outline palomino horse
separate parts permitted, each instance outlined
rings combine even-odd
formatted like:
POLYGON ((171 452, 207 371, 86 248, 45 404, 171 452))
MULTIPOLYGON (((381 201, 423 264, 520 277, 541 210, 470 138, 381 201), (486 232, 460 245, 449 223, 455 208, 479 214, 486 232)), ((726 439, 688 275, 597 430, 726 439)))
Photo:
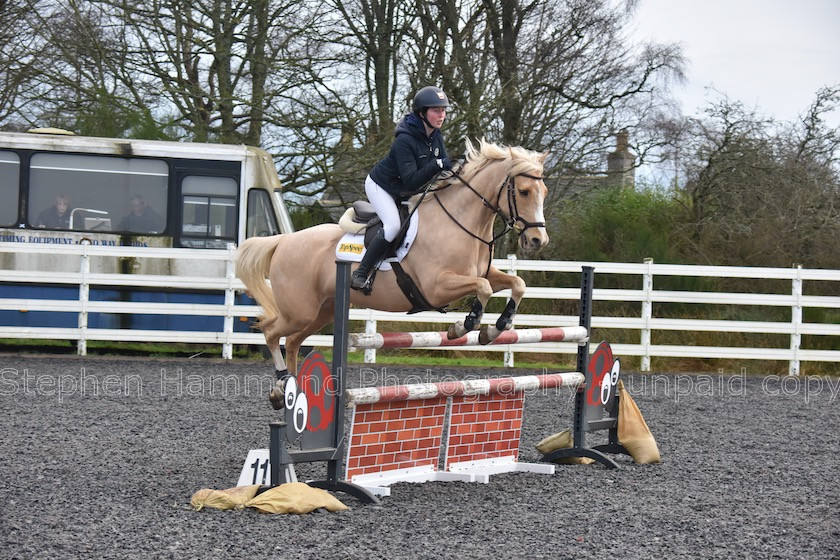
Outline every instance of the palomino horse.
MULTIPOLYGON (((544 223, 543 205, 547 192, 542 176, 545 155, 515 147, 503 147, 481 140, 478 149, 468 139, 466 161, 458 172, 436 184, 418 204, 419 232, 410 250, 401 263, 429 304, 438 309, 472 293, 476 297, 469 315, 449 328, 449 338, 457 338, 479 327, 483 312, 492 293, 505 289, 511 289, 511 297, 497 325, 482 328, 482 342, 488 343, 508 328, 526 288, 525 282, 517 276, 504 273, 491 265, 495 217, 500 216, 509 228, 518 229, 520 247, 526 251, 539 250, 549 242, 544 223)), ((237 252, 236 273, 264 312, 258 323, 277 367, 278 384, 272 392, 271 400, 276 407, 282 401, 285 378, 297 372, 297 353, 303 341, 333 320, 336 272, 335 249, 344 232, 337 224, 321 224, 294 233, 246 239, 237 252), (279 342, 285 336, 286 360, 282 357, 279 342)), ((408 312, 412 305, 398 286, 395 272, 378 271, 371 295, 352 291, 351 305, 394 312, 408 312)))

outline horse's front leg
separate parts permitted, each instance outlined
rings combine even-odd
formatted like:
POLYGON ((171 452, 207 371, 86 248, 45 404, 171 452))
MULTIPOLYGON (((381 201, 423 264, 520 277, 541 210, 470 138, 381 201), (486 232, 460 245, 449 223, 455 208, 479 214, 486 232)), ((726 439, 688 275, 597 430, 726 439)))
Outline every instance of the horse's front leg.
POLYGON ((525 291, 526 285, 524 281, 518 276, 504 273, 492 265, 488 272, 487 278, 491 285, 493 294, 503 289, 511 289, 511 296, 495 324, 482 327, 479 337, 479 343, 483 345, 490 343, 498 337, 504 330, 509 330, 512 326, 513 318, 517 310, 525 291))
POLYGON ((470 332, 479 328, 486 305, 486 299, 483 303, 477 296, 471 307, 470 311, 463 321, 457 321, 448 328, 447 335, 448 339, 452 340, 460 337, 470 332))
POLYGON ((492 293, 492 288, 490 283, 486 278, 460 275, 451 272, 447 272, 440 275, 434 285, 433 292, 426 296, 437 301, 451 302, 470 294, 475 294, 476 299, 473 303, 470 311, 463 321, 458 321, 449 327, 447 335, 450 340, 458 338, 480 327, 482 317, 488 301, 492 293))

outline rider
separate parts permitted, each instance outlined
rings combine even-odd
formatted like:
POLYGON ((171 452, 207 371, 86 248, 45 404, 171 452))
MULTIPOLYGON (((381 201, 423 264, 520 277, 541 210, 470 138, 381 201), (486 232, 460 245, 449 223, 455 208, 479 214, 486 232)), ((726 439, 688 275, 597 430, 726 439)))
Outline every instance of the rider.
POLYGON ((400 220, 397 203, 404 197, 418 192, 441 171, 452 169, 452 163, 448 157, 440 129, 446 117, 446 110, 450 104, 444 91, 434 86, 425 86, 416 93, 413 100, 413 112, 405 116, 398 124, 395 131, 395 139, 388 154, 373 167, 366 179, 365 186, 366 195, 382 222, 382 228, 369 245, 360 265, 352 275, 351 283, 352 289, 361 289, 367 284, 369 276, 395 238, 400 228, 400 220))

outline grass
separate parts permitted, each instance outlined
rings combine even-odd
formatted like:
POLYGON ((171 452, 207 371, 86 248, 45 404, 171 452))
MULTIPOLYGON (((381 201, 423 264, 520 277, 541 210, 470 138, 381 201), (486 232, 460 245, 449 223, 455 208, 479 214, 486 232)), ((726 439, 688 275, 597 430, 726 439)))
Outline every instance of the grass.
MULTIPOLYGON (((87 341, 87 353, 91 356, 102 356, 192 358, 222 358, 222 345, 96 341, 87 341)), ((482 368, 503 367, 503 356, 501 352, 448 352, 390 351, 379 350, 375 363, 389 365, 458 367, 482 368)), ((76 342, 68 340, 26 339, 0 339, 0 352, 13 352, 29 354, 76 354, 76 342)), ((515 357, 515 366, 530 369, 573 369, 574 358, 569 356, 558 356, 556 362, 553 356, 542 354, 520 354, 515 357)), ((235 345, 233 358, 246 360, 265 361, 269 358, 263 354, 263 347, 235 345)), ((348 364, 364 364, 364 351, 348 353, 348 364)), ((332 351, 328 348, 318 348, 328 362, 332 359, 332 351)))
MULTIPOLYGON (((378 350, 375 364, 382 365, 479 368, 503 368, 502 352, 406 350, 378 350)), ((222 345, 95 341, 87 341, 88 356, 206 359, 222 359, 222 345)), ((737 374, 744 371, 749 375, 787 375, 788 363, 784 361, 684 358, 654 358, 651 363, 653 372, 704 373, 737 374)), ((76 355, 76 342, 68 340, 24 339, 0 339, 0 352, 34 354, 76 355)), ((515 367, 528 370, 566 371, 575 369, 575 356, 567 354, 520 353, 515 354, 515 367)), ((840 375, 840 365, 829 362, 801 362, 802 375, 840 375)), ((269 361, 263 346, 235 345, 233 357, 240 360, 269 361)), ((639 371, 641 358, 634 356, 620 356, 623 371, 639 371)), ((348 364, 364 365, 364 351, 348 353, 348 364)), ((332 357, 331 348, 318 348, 329 362, 332 357)))

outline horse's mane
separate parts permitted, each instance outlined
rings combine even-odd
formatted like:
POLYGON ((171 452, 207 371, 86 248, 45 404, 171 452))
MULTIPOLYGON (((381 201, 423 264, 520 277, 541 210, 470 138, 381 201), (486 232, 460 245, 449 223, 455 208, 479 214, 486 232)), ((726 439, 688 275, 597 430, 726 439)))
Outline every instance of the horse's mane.
POLYGON ((507 173, 516 174, 530 172, 537 175, 541 175, 543 167, 543 161, 542 154, 520 147, 509 147, 488 142, 483 138, 479 140, 478 148, 467 137, 466 142, 466 160, 461 170, 461 174, 470 177, 492 162, 502 160, 507 160, 509 168, 507 173))

